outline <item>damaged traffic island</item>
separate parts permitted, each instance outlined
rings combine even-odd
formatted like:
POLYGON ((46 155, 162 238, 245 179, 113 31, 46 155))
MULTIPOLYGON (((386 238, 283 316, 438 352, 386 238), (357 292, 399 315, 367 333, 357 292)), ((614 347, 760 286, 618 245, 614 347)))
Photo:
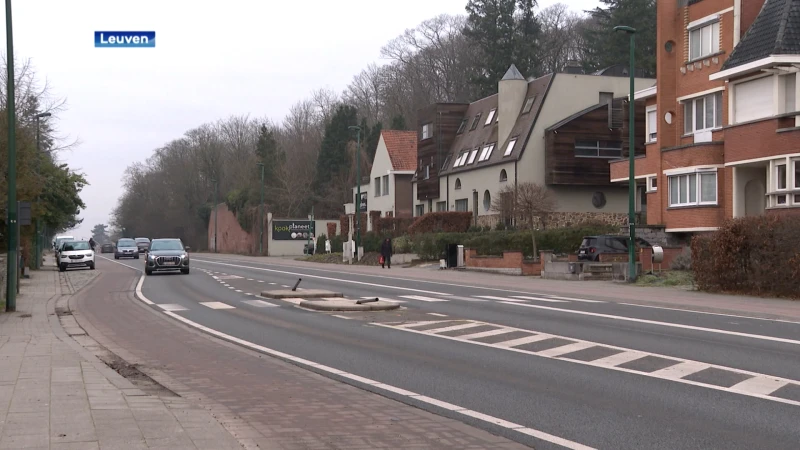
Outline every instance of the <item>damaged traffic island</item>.
POLYGON ((290 302, 304 308, 319 311, 337 311, 341 312, 354 311, 385 311, 398 309, 400 305, 397 303, 381 300, 377 297, 369 299, 357 300, 344 298, 342 293, 324 290, 310 289, 305 289, 301 291, 289 290, 282 290, 262 291, 260 296, 271 299, 277 299, 290 302))

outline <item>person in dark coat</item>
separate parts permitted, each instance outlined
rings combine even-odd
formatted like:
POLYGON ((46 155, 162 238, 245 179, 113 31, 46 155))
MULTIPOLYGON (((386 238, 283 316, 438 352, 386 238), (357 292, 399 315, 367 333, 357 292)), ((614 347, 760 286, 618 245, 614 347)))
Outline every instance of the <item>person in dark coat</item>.
POLYGON ((391 268, 391 257, 393 252, 391 238, 386 238, 381 246, 381 255, 383 258, 383 262, 381 265, 383 269, 385 265, 389 267, 387 268, 391 268))

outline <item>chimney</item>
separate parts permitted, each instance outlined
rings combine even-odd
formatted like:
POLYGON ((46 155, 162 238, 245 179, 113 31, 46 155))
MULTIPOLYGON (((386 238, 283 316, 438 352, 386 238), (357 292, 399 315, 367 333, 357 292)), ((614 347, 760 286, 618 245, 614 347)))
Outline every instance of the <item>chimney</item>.
POLYGON ((563 72, 569 74, 583 74, 584 72, 582 67, 580 63, 576 60, 568 60, 565 65, 563 72))
POLYGON ((498 118, 499 123, 498 136, 498 146, 502 146, 508 138, 525 102, 528 86, 528 82, 525 78, 519 71, 513 63, 498 84, 498 118))

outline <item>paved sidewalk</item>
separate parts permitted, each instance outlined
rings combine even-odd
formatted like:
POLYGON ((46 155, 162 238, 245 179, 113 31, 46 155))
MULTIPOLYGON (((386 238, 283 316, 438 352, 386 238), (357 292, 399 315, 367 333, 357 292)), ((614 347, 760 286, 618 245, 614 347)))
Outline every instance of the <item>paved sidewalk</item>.
MULTIPOLYGON (((96 450, 159 449, 225 450, 242 448, 235 438, 216 421, 211 413, 179 397, 163 398, 145 393, 102 362, 66 334, 56 314, 57 301, 67 299, 76 287, 58 272, 50 263, 40 271, 32 271, 31 278, 21 280, 21 293, 17 299, 17 313, 0 313, 0 449, 96 450)), ((83 277, 86 282, 95 271, 87 271, 83 277)))
MULTIPOLYGON (((448 283, 508 290, 518 290, 558 295, 577 296, 615 302, 622 302, 653 306, 687 309, 696 311, 744 315, 771 319, 800 320, 800 301, 783 299, 737 295, 714 294, 669 287, 647 287, 607 281, 567 281, 453 270, 444 271, 415 268, 403 268, 391 274, 402 279, 414 279, 442 283, 448 283)), ((271 264, 280 264, 285 271, 293 267, 313 268, 328 271, 328 277, 332 272, 387 276, 386 271, 374 266, 347 265, 306 262, 284 257, 260 257, 226 254, 197 253, 193 259, 214 259, 271 264)))

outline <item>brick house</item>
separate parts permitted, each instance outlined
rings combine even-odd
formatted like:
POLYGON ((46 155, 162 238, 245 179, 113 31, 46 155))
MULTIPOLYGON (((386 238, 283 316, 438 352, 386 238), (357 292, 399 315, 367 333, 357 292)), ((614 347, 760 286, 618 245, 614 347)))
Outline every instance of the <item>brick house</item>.
MULTIPOLYGON (((797 73, 800 66, 800 2, 795 0, 685 0, 657 3, 658 74, 656 86, 637 92, 635 98, 646 102, 646 154, 635 160, 635 174, 641 198, 645 198, 647 223, 665 226, 666 231, 684 236, 717 229, 725 219, 762 214, 800 213, 800 119, 797 113, 798 95, 797 73)), ((611 161, 611 181, 628 185, 628 160, 611 161)))
MULTIPOLYGON (((626 66, 614 66, 596 73, 586 74, 571 66, 562 73, 554 73, 528 80, 512 65, 498 84, 498 93, 471 103, 444 103, 434 104, 420 110, 418 124, 417 167, 413 180, 414 216, 437 211, 469 211, 473 213, 475 225, 494 226, 501 217, 492 201, 504 187, 524 182, 546 185, 554 194, 558 205, 549 225, 560 226, 592 219, 615 223, 625 222, 627 208, 627 189, 610 182, 608 161, 628 153, 627 102, 629 80, 626 66)), ((636 77, 635 84, 639 89, 651 86, 656 80, 636 77)), ((644 145, 638 145, 640 152, 644 153, 644 145)))

